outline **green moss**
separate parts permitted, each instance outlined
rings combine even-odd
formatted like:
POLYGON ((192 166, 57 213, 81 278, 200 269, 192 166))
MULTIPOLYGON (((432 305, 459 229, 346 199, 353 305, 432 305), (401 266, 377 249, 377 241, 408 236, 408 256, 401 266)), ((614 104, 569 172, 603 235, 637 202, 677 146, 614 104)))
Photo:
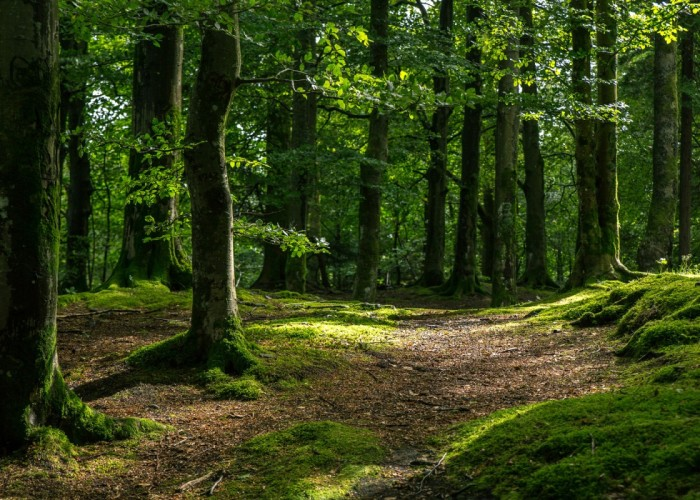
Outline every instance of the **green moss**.
POLYGON ((207 390, 219 399, 252 400, 256 400, 263 394, 263 388, 261 383, 251 376, 246 376, 239 378, 234 378, 229 376, 218 368, 212 368, 203 373, 201 379, 205 383, 207 390))
POLYGON ((191 291, 177 292, 171 292, 169 288, 159 282, 145 281, 138 281, 134 287, 124 288, 112 285, 105 289, 97 292, 88 292, 76 294, 61 295, 58 299, 59 309, 72 303, 83 301, 88 308, 96 310, 121 309, 132 309, 155 310, 166 308, 190 308, 192 297, 191 291))
POLYGON ((44 468, 66 470, 64 469, 74 470, 77 466, 75 459, 77 455, 77 451, 64 432, 58 429, 50 427, 37 427, 31 430, 29 437, 29 445, 27 451, 27 456, 30 462, 44 468))
POLYGON ((635 332, 626 345, 619 353, 622 355, 638 358, 658 349, 667 346, 692 344, 700 341, 700 321, 694 320, 674 320, 666 319, 662 320, 653 321, 644 325, 635 332))
POLYGON ((456 489, 466 488, 466 494, 477 497, 490 496, 517 498, 538 498, 661 497, 667 498, 700 493, 700 392, 696 389, 675 389, 662 386, 627 389, 623 392, 546 403, 502 411, 459 427, 450 439, 447 467, 448 476, 456 489))
POLYGON ((184 332, 155 343, 140 347, 134 351, 126 358, 126 362, 131 365, 144 367, 165 365, 176 366, 184 365, 193 362, 195 358, 194 347, 190 342, 190 338, 188 332, 184 332))
POLYGON ((343 498, 347 496, 358 479, 376 471, 385 454, 376 437, 368 431, 332 422, 313 422, 300 424, 285 430, 256 437, 243 445, 240 455, 232 466, 236 478, 224 484, 218 495, 223 498, 297 499, 318 499, 343 498))

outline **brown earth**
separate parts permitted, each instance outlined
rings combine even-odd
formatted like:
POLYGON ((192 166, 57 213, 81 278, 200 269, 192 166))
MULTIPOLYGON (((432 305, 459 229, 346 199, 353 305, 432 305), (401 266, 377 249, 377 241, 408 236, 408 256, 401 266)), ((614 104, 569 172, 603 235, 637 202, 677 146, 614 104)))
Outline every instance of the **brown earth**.
POLYGON ((373 430, 391 451, 382 477, 359 484, 355 496, 365 498, 437 498, 449 495, 450 489, 440 481, 440 455, 426 446, 429 437, 446 430, 450 424, 479 417, 503 408, 541 401, 578 396, 607 389, 614 384, 613 356, 604 329, 525 325, 516 315, 479 317, 436 310, 402 322, 393 336, 392 347, 375 350, 368 348, 344 352, 347 362, 335 371, 314 376, 306 386, 289 391, 268 390, 260 400, 249 402, 215 400, 195 383, 192 370, 167 370, 161 376, 132 370, 121 359, 134 348, 171 336, 188 328, 188 311, 160 311, 148 313, 121 310, 96 314, 74 304, 59 317, 59 358, 68 383, 90 406, 112 416, 140 416, 170 425, 174 429, 155 441, 145 439, 137 443, 100 443, 81 447, 77 470, 66 471, 39 468, 19 458, 8 461, 0 472, 0 497, 63 498, 172 498, 196 496, 208 492, 218 478, 242 473, 225 469, 239 444, 256 435, 285 428, 302 421, 332 420, 373 430), (180 487, 209 473, 208 478, 190 487, 180 487))

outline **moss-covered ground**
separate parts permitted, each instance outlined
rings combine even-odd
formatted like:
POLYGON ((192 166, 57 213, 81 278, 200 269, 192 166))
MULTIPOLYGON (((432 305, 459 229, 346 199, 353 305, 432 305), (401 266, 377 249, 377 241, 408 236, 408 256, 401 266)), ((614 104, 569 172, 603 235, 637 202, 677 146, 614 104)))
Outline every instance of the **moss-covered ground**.
POLYGON ((91 407, 114 417, 138 416, 166 424, 165 430, 142 439, 75 445, 56 429, 38 429, 27 451, 0 460, 0 497, 40 497, 43 490, 55 497, 194 497, 211 494, 223 498, 437 498, 448 494, 458 498, 671 498, 700 496, 700 346, 697 334, 698 278, 662 274, 626 284, 608 283, 539 300, 534 291, 518 306, 496 310, 483 308, 484 298, 459 303, 418 290, 394 291, 380 298, 381 306, 308 295, 239 291, 245 338, 257 363, 242 375, 233 376, 213 366, 187 367, 177 361, 188 324, 189 295, 147 283, 130 290, 113 289, 61 298, 58 353, 67 383, 91 407), (148 347, 164 341, 176 363, 163 365, 148 347), (129 357, 141 357, 139 364, 125 363, 129 357))

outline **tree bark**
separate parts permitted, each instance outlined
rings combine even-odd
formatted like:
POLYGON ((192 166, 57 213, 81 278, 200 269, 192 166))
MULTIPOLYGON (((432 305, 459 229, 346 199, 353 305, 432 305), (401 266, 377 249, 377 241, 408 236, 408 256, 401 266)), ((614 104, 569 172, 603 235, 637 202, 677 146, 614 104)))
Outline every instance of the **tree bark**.
POLYGON ((471 70, 472 81, 466 84, 465 89, 467 93, 472 90, 477 100, 470 105, 465 105, 461 142, 462 151, 461 166, 461 178, 458 216, 455 241, 455 252, 453 269, 444 293, 458 297, 475 293, 479 291, 477 259, 477 229, 480 162, 480 149, 482 118, 482 103, 478 100, 481 95, 481 51, 478 46, 475 32, 477 28, 476 23, 483 15, 483 9, 473 5, 468 5, 466 18, 471 30, 467 37, 467 63, 471 70))
POLYGON ((228 112, 239 76, 241 61, 237 15, 234 4, 226 11, 234 22, 233 27, 221 26, 213 21, 207 21, 202 38, 201 59, 191 99, 187 124, 185 159, 185 171, 191 198, 192 218, 193 294, 191 326, 189 336, 194 342, 197 358, 207 360, 209 364, 230 373, 241 373, 255 363, 243 336, 238 311, 235 285, 233 240, 232 236, 233 210, 229 186, 225 148, 225 134, 228 112))
POLYGON ((696 87, 694 65, 694 53, 695 21, 689 17, 684 24, 687 30, 681 34, 680 48, 681 56, 681 80, 680 84, 681 94, 680 141, 680 172, 679 195, 679 264, 683 264, 683 259, 691 255, 692 227, 691 221, 693 168, 692 160, 693 144, 693 91, 696 87))
MULTIPOLYGON (((427 172, 428 188, 428 195, 425 211, 426 235, 422 281, 423 286, 440 286, 444 279, 445 229, 445 212, 447 192, 447 157, 448 123, 452 108, 445 104, 440 104, 433 114, 429 130, 430 165, 427 172)), ((439 33, 439 43, 441 51, 447 56, 452 50, 453 46, 452 32, 454 13, 454 0, 443 0, 440 4, 439 33)), ((433 88, 435 95, 444 99, 450 94, 448 68, 437 66, 433 78, 433 88)))
MULTIPOLYGON (((67 223, 66 263, 65 272, 60 286, 61 290, 87 291, 89 287, 88 268, 90 254, 89 221, 92 212, 91 195, 93 191, 90 158, 86 145, 84 129, 86 122, 86 79, 79 76, 79 69, 64 66, 62 73, 62 108, 67 116, 61 118, 66 124, 69 137, 67 152, 70 182, 68 189, 67 211, 66 215, 67 223)), ((61 37, 62 57, 83 58, 87 55, 88 43, 76 40, 74 35, 67 33, 61 37)), ((69 25, 65 31, 71 30, 69 25)))
MULTIPOLYGON (((179 134, 181 106, 183 49, 183 34, 181 26, 161 24, 157 18, 143 29, 146 37, 138 42, 135 49, 132 106, 132 134, 137 141, 147 137, 163 136, 169 142, 175 143, 179 134)), ((139 280, 158 280, 174 289, 188 288, 191 284, 191 269, 177 238, 167 235, 167 231, 157 230, 154 234, 148 231, 146 217, 152 217, 157 225, 169 225, 177 216, 176 198, 167 197, 158 199, 153 205, 131 202, 127 203, 124 214, 124 232, 120 258, 108 284, 115 283, 121 286, 133 286, 139 280), (145 242, 146 237, 157 238, 145 242)), ((164 152, 159 159, 153 151, 146 152, 132 149, 129 163, 129 177, 136 180, 151 169, 160 168, 174 172, 178 154, 174 152, 164 152)), ((159 13, 168 7, 157 0, 152 5, 159 13)))
MULTIPOLYGON (((314 54, 316 49, 315 30, 307 27, 297 33, 298 51, 296 57, 296 64, 292 110, 292 149, 295 153, 290 178, 290 193, 287 210, 288 221, 292 229, 299 231, 307 231, 310 188, 310 177, 314 174, 316 167, 316 157, 317 95, 313 90, 305 72, 300 69, 304 64, 304 56, 308 53, 314 54)), ((298 257, 288 254, 285 272, 287 290, 303 293, 306 291, 307 277, 307 255, 298 257)))
POLYGON ((56 347, 56 312, 60 206, 59 187, 59 78, 58 9, 56 0, 0 0, 0 158, 0 392, 2 399, 0 411, 0 455, 23 445, 35 429, 48 425, 59 427, 73 440, 104 439, 124 436, 127 432, 114 421, 89 409, 66 387, 59 368, 56 347))
POLYGON ((637 259, 639 268, 648 272, 659 268, 659 259, 664 259, 669 265, 671 261, 677 199, 678 165, 678 104, 675 42, 667 43, 661 35, 655 35, 654 46, 654 121, 653 154, 653 189, 645 235, 638 250, 637 259))
MULTIPOLYGON (((286 169, 280 155, 287 155, 291 146, 291 119, 288 105, 275 99, 271 99, 268 106, 266 151, 267 155, 268 170, 265 202, 266 222, 288 228, 284 199, 285 194, 284 183, 286 169)), ((264 243, 264 252, 263 265, 259 276, 252 287, 267 290, 277 290, 285 288, 285 278, 286 254, 278 244, 264 243)))
MULTIPOLYGON (((388 158, 388 138, 389 120, 384 111, 375 106, 369 120, 369 133, 366 157, 360 164, 359 247, 353 294, 354 299, 366 302, 375 302, 380 254, 380 236, 381 190, 383 170, 388 158)), ((370 47, 370 58, 373 76, 383 78, 388 70, 388 49, 387 44, 389 16, 389 0, 372 0, 371 7, 369 37, 372 41, 370 47)))
MULTIPOLYGON (((517 180, 516 173, 518 144, 519 110, 516 100, 515 74, 518 55, 516 40, 509 39, 505 52, 505 58, 499 62, 499 69, 504 72, 498 83, 498 98, 496 124, 495 179, 494 254, 492 281, 492 307, 498 307, 514 303, 516 299, 516 216, 517 212, 516 185, 517 180)), ((506 2, 509 8, 513 8, 512 2, 506 2)))
MULTIPOLYGON (((535 118, 523 120, 522 129, 522 142, 525 178, 524 183, 524 192, 526 200, 525 255, 525 268, 519 283, 535 288, 546 287, 556 287, 556 283, 550 278, 547 267, 547 247, 544 172, 544 162, 540 148, 540 134, 539 121, 535 118)), ((521 39, 521 46, 526 53, 527 60, 525 70, 529 77, 522 85, 523 100, 536 107, 538 98, 538 90, 536 80, 537 71, 534 50, 533 0, 527 0, 526 4, 519 8, 525 31, 521 39)))

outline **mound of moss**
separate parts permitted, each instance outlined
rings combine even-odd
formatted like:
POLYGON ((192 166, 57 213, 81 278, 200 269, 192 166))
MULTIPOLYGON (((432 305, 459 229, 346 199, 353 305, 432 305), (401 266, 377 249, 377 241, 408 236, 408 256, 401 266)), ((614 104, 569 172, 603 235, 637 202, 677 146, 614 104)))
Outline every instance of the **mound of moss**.
POLYGON ((131 309, 146 310, 151 311, 166 308, 190 308, 192 298, 191 291, 173 292, 167 287, 159 282, 147 281, 137 281, 134 287, 123 288, 116 285, 112 285, 105 289, 94 292, 87 292, 72 294, 60 295, 58 299, 59 308, 65 307, 76 302, 84 302, 87 307, 92 310, 131 309))
POLYGON ((667 273, 658 275, 651 275, 629 283, 607 282, 590 288, 537 311, 540 318, 545 320, 558 319, 567 320, 578 326, 617 324, 616 335, 628 339, 627 345, 620 351, 622 355, 639 358, 662 348, 675 345, 688 345, 700 342, 700 286, 697 279, 681 275, 667 273))
POLYGON ((517 498, 593 498, 616 497, 675 498, 700 494, 700 390, 659 386, 628 389, 618 393, 598 394, 582 398, 549 402, 497 412, 485 418, 462 425, 452 437, 446 464, 448 478, 464 498, 500 497, 517 498))
POLYGON ((367 476, 377 469, 385 454, 376 437, 368 431, 332 422, 326 421, 299 424, 288 429, 256 437, 243 445, 240 456, 233 465, 234 479, 224 484, 217 496, 224 498, 298 499, 324 499, 345 497, 359 478, 367 476))

